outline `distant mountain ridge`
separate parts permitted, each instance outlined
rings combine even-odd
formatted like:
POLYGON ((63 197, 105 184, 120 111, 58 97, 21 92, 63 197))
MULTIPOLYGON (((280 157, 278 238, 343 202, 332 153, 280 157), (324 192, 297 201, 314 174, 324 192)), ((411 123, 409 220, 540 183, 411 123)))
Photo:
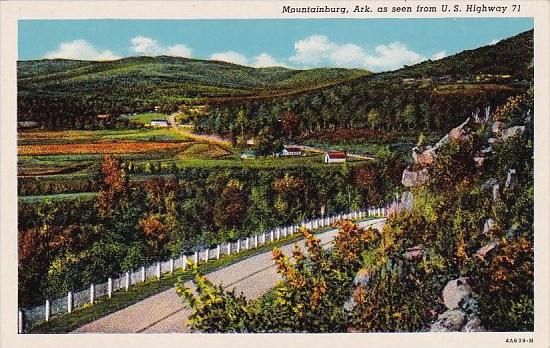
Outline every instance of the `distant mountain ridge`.
POLYGON ((405 79, 436 78, 448 75, 454 80, 474 81, 478 74, 508 75, 508 81, 533 81, 533 29, 493 44, 458 53, 435 61, 429 60, 393 71, 374 74, 366 70, 337 68, 320 68, 305 70, 296 70, 283 67, 255 68, 224 62, 165 56, 151 57, 132 57, 111 61, 83 61, 60 59, 48 59, 18 62, 18 121, 36 121, 49 128, 70 128, 100 114, 116 114, 151 110, 156 106, 160 106, 160 112, 171 112, 189 101, 193 103, 223 104, 227 101, 235 105, 262 100, 298 98, 340 88, 349 88, 351 92, 348 97, 364 98, 365 89, 389 89, 391 84, 400 83, 405 79))
POLYGON ((413 65, 404 67, 395 71, 377 74, 386 77, 391 77, 414 78, 429 76, 433 76, 452 75, 456 77, 465 77, 476 74, 510 74, 519 79, 532 79, 532 68, 534 53, 534 46, 533 42, 534 34, 534 30, 530 30, 502 40, 492 45, 483 46, 475 49, 467 50, 458 53, 435 61, 429 60, 413 65))
POLYGON ((90 83, 95 83, 99 89, 104 83, 115 83, 134 84, 138 86, 152 82, 160 84, 184 83, 228 89, 234 89, 233 93, 243 93, 262 88, 271 87, 279 88, 318 83, 323 81, 343 79, 366 75, 368 71, 356 69, 324 68, 301 70, 278 67, 255 68, 219 61, 193 59, 178 57, 163 56, 151 57, 142 56, 140 57, 131 57, 110 61, 85 61, 61 59, 47 59, 18 62, 18 84, 24 90, 31 90, 51 88, 55 91, 62 92, 62 88, 70 88, 74 87, 88 89, 90 83))

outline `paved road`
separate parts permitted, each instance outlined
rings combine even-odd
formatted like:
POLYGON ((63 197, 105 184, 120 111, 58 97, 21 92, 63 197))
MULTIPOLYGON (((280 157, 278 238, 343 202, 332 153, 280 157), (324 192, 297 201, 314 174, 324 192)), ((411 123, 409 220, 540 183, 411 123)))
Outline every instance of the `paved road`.
MULTIPOLYGON (((191 332, 184 324, 192 311, 185 307, 181 298, 175 293, 175 287, 157 294, 135 304, 80 327, 72 332, 79 333, 176 333, 191 332)), ((266 252, 236 263, 207 275, 214 284, 223 284, 225 289, 231 289, 235 288, 237 292, 243 292, 246 297, 251 299, 256 298, 270 290, 281 278, 276 272, 271 252, 266 252)), ((338 229, 332 229, 316 236, 321 239, 321 244, 328 248, 338 229)), ((361 222, 360 226, 372 226, 376 228, 382 228, 385 218, 361 222)), ((286 255, 291 255, 294 244, 290 244, 281 248, 286 255)), ((305 244, 301 240, 298 244, 303 249, 305 244)), ((190 287, 190 281, 185 284, 190 287)))

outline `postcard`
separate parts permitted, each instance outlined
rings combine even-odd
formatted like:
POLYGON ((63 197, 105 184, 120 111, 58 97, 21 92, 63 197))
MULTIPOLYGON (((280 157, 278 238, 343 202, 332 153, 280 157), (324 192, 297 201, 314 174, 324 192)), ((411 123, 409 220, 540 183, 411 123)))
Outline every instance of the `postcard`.
POLYGON ((550 32, 547 1, 470 1, 324 1, 118 1, 106 2, 2 1, 1 188, 2 254, 2 347, 105 346, 320 346, 434 346, 547 347, 549 343, 549 165, 548 74, 550 32))

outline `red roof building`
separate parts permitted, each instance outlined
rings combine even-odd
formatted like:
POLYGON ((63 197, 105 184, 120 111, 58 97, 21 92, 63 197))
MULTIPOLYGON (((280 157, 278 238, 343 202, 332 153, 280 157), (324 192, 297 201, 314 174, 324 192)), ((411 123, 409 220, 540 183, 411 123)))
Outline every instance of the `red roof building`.
POLYGON ((330 151, 326 153, 325 154, 324 162, 327 163, 342 163, 346 161, 346 154, 345 152, 337 151, 330 151))

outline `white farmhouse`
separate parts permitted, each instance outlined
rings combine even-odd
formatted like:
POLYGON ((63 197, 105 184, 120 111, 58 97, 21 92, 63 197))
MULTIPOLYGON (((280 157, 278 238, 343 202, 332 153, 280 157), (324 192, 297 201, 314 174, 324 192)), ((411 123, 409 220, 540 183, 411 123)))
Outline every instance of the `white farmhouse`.
POLYGON ((157 119, 155 119, 150 121, 150 126, 153 127, 168 127, 168 123, 167 120, 157 119))
POLYGON ((346 162, 346 154, 345 152, 337 151, 330 151, 326 153, 325 152, 324 162, 327 163, 341 163, 346 162))
POLYGON ((282 156, 300 156, 302 155, 302 151, 300 148, 296 147, 287 147, 283 149, 281 153, 282 156))

